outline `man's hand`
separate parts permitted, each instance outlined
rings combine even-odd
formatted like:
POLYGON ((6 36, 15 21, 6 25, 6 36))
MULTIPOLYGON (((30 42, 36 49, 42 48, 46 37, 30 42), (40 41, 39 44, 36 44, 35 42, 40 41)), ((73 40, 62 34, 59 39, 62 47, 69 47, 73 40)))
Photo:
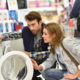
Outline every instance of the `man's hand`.
POLYGON ((1 35, 0 37, 0 41, 2 41, 3 37, 1 35))
POLYGON ((24 51, 23 52, 30 57, 30 52, 24 51))
POLYGON ((74 74, 67 73, 64 77, 64 79, 75 79, 76 78, 74 74))

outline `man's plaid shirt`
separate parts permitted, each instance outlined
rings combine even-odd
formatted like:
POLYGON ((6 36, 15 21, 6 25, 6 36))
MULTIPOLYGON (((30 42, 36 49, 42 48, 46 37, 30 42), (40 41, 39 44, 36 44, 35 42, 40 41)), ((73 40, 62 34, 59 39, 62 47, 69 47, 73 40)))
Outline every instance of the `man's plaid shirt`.
MULTIPOLYGON (((44 51, 36 52, 38 51, 31 52, 31 58, 35 59, 36 60, 43 60, 41 59, 45 58, 49 56, 51 47, 49 45, 48 47, 48 51, 44 51)), ((11 40, 18 39, 22 38, 22 33, 20 32, 16 32, 12 33, 9 33, 3 34, 3 40, 1 41, 11 40)), ((39 44, 38 43, 38 45, 39 45, 39 44)))

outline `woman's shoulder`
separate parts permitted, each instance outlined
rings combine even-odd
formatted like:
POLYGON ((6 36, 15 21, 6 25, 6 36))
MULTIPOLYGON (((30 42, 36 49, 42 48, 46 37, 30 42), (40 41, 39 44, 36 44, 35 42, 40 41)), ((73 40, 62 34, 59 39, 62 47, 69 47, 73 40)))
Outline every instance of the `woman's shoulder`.
POLYGON ((64 44, 69 43, 72 41, 73 41, 71 37, 65 37, 62 42, 63 44, 64 46, 64 44))

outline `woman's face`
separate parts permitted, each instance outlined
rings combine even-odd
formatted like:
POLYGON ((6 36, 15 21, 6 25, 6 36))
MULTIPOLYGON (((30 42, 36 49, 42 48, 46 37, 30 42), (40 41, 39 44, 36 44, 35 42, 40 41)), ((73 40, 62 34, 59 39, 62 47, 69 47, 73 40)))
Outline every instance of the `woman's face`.
POLYGON ((43 30, 43 38, 45 43, 51 43, 55 37, 54 38, 55 34, 51 35, 50 35, 47 29, 45 27, 43 30))

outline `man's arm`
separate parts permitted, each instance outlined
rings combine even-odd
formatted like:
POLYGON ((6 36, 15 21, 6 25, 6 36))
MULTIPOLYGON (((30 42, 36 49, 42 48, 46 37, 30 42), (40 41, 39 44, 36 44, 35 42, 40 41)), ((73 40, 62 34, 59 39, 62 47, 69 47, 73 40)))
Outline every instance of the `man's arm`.
POLYGON ((10 33, 3 33, 1 37, 0 35, 0 40, 4 41, 9 40, 18 39, 22 37, 22 33, 20 32, 12 32, 10 33))
POLYGON ((50 52, 51 51, 47 51, 35 52, 25 52, 27 51, 23 52, 28 55, 30 57, 34 59, 40 60, 49 56, 50 52))
POLYGON ((70 18, 75 18, 79 17, 80 9, 80 0, 75 0, 75 1, 74 5, 70 14, 70 18), (75 14, 75 12, 76 12, 76 13, 75 14))

